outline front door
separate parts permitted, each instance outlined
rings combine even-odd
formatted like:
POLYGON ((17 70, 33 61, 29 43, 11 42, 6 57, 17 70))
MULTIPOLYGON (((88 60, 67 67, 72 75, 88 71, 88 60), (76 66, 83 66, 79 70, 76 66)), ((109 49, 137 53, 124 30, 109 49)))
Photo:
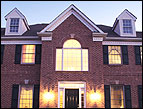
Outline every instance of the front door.
POLYGON ((78 108, 79 106, 79 89, 65 89, 65 108, 78 108))

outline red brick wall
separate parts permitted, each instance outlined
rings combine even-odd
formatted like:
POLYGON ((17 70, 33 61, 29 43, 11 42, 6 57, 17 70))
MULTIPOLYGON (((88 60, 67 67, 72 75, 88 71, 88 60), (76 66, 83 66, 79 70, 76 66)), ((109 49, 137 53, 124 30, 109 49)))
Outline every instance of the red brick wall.
POLYGON ((29 65, 14 64, 15 52, 15 50, 16 46, 14 45, 5 45, 4 55, 3 60, 3 64, 1 64, 1 107, 4 108, 9 108, 11 107, 12 87, 13 84, 24 84, 24 80, 27 79, 29 80, 29 84, 40 84, 39 79, 40 75, 39 71, 40 73, 40 65, 37 64, 29 65))
POLYGON ((115 80, 119 81, 119 84, 126 85, 131 85, 131 90, 132 102, 132 106, 133 108, 137 108, 139 107, 138 102, 138 90, 137 86, 140 85, 142 85, 142 66, 140 65, 135 65, 135 59, 134 46, 130 45, 128 45, 128 51, 129 65, 104 65, 103 74, 104 72, 104 84, 116 84, 115 80))
MULTIPOLYGON (((52 42, 42 42, 42 56, 40 82, 41 92, 43 91, 42 87, 46 87, 48 84, 51 90, 53 86, 54 88, 52 89, 56 92, 54 93, 56 96, 55 103, 51 103, 51 105, 49 104, 51 107, 58 107, 58 81, 86 81, 87 86, 86 84, 87 93, 91 93, 90 92, 93 87, 97 87, 104 92, 104 86, 103 84, 104 82, 102 78, 103 78, 103 72, 101 72, 102 66, 99 66, 103 64, 102 49, 102 42, 93 42, 92 36, 92 32, 76 18, 73 15, 68 18, 60 25, 53 31, 52 42), (64 42, 68 39, 72 38, 71 37, 70 34, 75 34, 74 38, 77 40, 81 43, 82 48, 88 48, 89 50, 89 72, 64 72, 60 71, 56 72, 55 69, 55 64, 56 58, 55 60, 56 54, 56 47, 62 47, 64 42)), ((87 95, 87 107, 97 107, 97 104, 92 104, 89 102, 88 102, 90 98, 87 95)), ((41 107, 46 107, 48 106, 43 103, 42 102, 42 92, 40 96, 41 101, 40 106, 41 107)), ((103 99, 101 103, 97 103, 100 104, 100 107, 104 107, 104 96, 103 94, 102 99, 103 99)))
POLYGON ((75 17, 72 15, 68 18, 60 25, 53 31, 52 40, 53 41, 43 41, 42 44, 42 55, 41 66, 39 65, 15 65, 14 63, 15 51, 15 45, 6 45, 5 50, 3 62, 1 71, 2 71, 1 76, 1 82, 2 80, 1 87, 1 106, 6 108, 11 106, 11 102, 12 84, 19 84, 24 83, 24 79, 28 79, 30 80, 30 84, 38 84, 39 82, 39 77, 40 79, 40 104, 39 102, 40 107, 46 107, 44 108, 53 107, 58 107, 58 81, 85 81, 86 83, 86 92, 87 90, 86 105, 88 107, 96 107, 94 108, 103 107, 104 109, 104 85, 111 84, 115 84, 116 82, 114 81, 119 80, 119 84, 130 85, 131 85, 132 103, 132 107, 137 109, 138 105, 137 86, 142 84, 142 69, 141 65, 135 65, 135 61, 134 48, 133 46, 128 46, 129 64, 130 65, 103 65, 103 59, 102 42, 93 42, 92 33, 92 32, 75 17), (55 70, 56 52, 56 48, 58 47, 62 47, 64 42, 66 41, 66 40, 71 38, 70 34, 75 34, 75 39, 78 40, 81 44, 82 48, 88 48, 89 56, 89 71, 87 72, 64 72, 60 71, 56 72, 55 70), (47 89, 48 87, 50 91, 52 89, 55 95, 55 100, 50 103, 46 102, 45 104, 43 101, 42 95, 43 89, 47 89), (101 92, 101 101, 92 103, 90 101, 90 97, 89 95, 90 91, 96 86, 96 90, 100 90, 101 92))

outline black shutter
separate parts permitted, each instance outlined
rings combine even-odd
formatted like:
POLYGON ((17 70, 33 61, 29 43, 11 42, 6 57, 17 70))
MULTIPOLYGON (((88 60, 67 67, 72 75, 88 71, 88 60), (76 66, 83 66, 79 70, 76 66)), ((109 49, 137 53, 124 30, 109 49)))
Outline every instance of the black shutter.
POLYGON ((131 90, 130 85, 126 85, 124 86, 125 92, 125 107, 128 108, 132 108, 131 97, 131 90))
POLYGON ((1 45, 1 64, 3 64, 3 60, 4 50, 4 45, 1 45))
POLYGON ((139 104, 139 108, 142 108, 142 85, 138 85, 138 96, 139 104))
POLYGON ((128 65, 129 64, 128 59, 128 48, 125 44, 124 46, 121 46, 122 51, 122 55, 123 63, 124 64, 128 65))
POLYGON ((108 47, 109 46, 105 45, 103 47, 103 62, 104 64, 108 64, 109 63, 108 60, 108 47))
POLYGON ((22 45, 16 45, 15 54, 15 64, 20 64, 21 60, 21 55, 22 45))
POLYGON ((12 90, 12 95, 11 108, 18 108, 18 95, 19 89, 19 85, 13 85, 12 90))
POLYGON ((36 51, 35 60, 35 64, 41 64, 41 45, 36 45, 36 51))
POLYGON ((111 108, 111 104, 110 95, 110 85, 104 85, 104 89, 105 97, 105 108, 111 108))
POLYGON ((140 46, 134 46, 135 50, 135 59, 136 65, 140 65, 141 63, 141 57, 140 50, 140 46))
POLYGON ((39 108, 39 93, 40 85, 34 85, 34 89, 33 98, 33 108, 39 108))

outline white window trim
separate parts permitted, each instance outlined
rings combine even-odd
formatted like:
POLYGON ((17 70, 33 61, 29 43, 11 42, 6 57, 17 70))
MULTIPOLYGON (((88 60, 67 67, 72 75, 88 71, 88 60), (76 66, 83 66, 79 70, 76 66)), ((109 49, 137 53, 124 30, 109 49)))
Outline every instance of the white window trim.
MULTIPOLYGON (((24 44, 22 45, 22 50, 21 50, 21 64, 35 64, 35 61, 33 63, 22 63, 22 57, 23 57, 23 45, 34 45, 34 44, 24 44)), ((36 45, 35 45, 35 57, 36 57, 36 45)), ((34 54, 34 53, 33 53, 34 54)), ((36 60, 36 59, 35 60, 36 60)))
POLYGON ((63 91, 63 108, 65 108, 65 89, 79 89, 79 108, 81 108, 81 89, 84 89, 84 108, 86 108, 86 82, 80 81, 59 81, 58 84, 58 108, 60 108, 60 89, 64 90, 63 91), (84 84, 84 87, 60 87, 60 84, 65 84, 63 83, 68 84, 66 83, 71 84, 84 84))
MULTIPOLYGON (((68 70, 63 70, 63 64, 64 66, 63 62, 64 64, 63 58, 64 60, 64 52, 63 54, 64 49, 77 49, 81 50, 81 70, 78 71, 84 71, 83 68, 83 61, 82 52, 82 48, 61 48, 62 50, 62 61, 61 65, 62 63, 61 67, 62 69, 61 70, 57 70, 56 67, 57 63, 57 59, 54 60, 56 60, 55 64, 56 62, 55 67, 55 71, 70 71, 68 70)), ((84 72, 88 72, 89 70, 89 51, 88 53, 88 58, 87 56, 88 60, 88 70, 84 72)), ((57 57, 57 53, 56 51, 56 55, 57 57)), ((58 49, 58 48, 57 47, 57 49, 58 49)), ((60 48, 59 47, 59 49, 60 49, 60 48)), ((88 49, 87 48, 87 50, 88 50, 88 49)))
MULTIPOLYGON (((21 87, 22 85, 19 85, 19 89, 18 98, 18 109, 20 105, 20 97, 21 87)), ((33 87, 33 93, 32 97, 33 95, 32 100, 32 107, 33 109, 33 104, 34 92, 34 85, 29 85, 33 87)), ((22 84, 24 85, 26 84, 22 84)))

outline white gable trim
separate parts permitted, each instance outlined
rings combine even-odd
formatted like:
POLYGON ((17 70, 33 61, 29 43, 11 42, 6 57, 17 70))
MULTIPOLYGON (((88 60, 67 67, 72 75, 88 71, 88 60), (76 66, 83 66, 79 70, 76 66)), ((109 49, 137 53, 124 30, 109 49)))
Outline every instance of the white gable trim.
POLYGON ((97 30, 101 33, 105 33, 100 29, 87 17, 78 9, 73 5, 71 5, 64 11, 56 18, 46 27, 41 31, 40 32, 42 33, 46 31, 52 31, 58 26, 66 19, 72 14, 74 15, 85 25, 92 31, 97 31, 97 30))
POLYGON ((134 20, 138 19, 130 13, 126 8, 117 18, 118 19, 120 19, 120 16, 126 13, 134 20))
POLYGON ((22 19, 24 19, 24 15, 23 17, 22 12, 21 14, 17 8, 14 8, 13 10, 8 13, 5 17, 6 21, 8 17, 8 16, 15 11, 22 19))

